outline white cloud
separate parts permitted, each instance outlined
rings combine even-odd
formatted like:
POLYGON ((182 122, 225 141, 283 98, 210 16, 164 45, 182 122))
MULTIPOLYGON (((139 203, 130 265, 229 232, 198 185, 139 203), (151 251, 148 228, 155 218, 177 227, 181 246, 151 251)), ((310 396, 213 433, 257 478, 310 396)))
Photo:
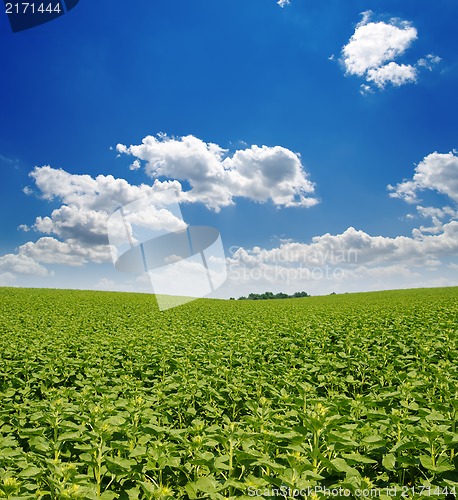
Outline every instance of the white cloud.
POLYGON ((353 279, 360 280, 365 278, 386 279, 390 277, 416 278, 421 276, 420 272, 410 269, 408 266, 400 264, 396 264, 392 265, 375 267, 370 267, 362 266, 351 271, 347 270, 345 272, 345 279, 353 279))
POLYGON ((169 227, 173 230, 183 227, 183 221, 167 210, 167 200, 171 188, 175 189, 179 201, 200 202, 216 210, 234 203, 233 198, 239 196, 262 202, 271 199, 277 206, 310 206, 316 203, 316 199, 306 196, 315 189, 304 171, 298 155, 282 147, 253 146, 227 157, 227 151, 215 144, 206 143, 192 136, 174 139, 161 136, 145 138, 141 146, 117 146, 118 152, 135 155, 133 164, 137 170, 141 165, 141 160, 145 160, 147 173, 153 177, 165 177, 177 180, 160 180, 156 178, 153 185, 131 185, 126 180, 102 175, 95 177, 73 174, 49 166, 37 167, 29 174, 35 183, 35 189, 28 187, 24 190, 28 195, 34 191, 45 200, 58 200, 62 204, 47 216, 38 216, 32 226, 22 224, 19 228, 25 231, 33 229, 42 236, 36 241, 30 241, 19 247, 17 255, 10 255, 7 259, 16 259, 15 273, 18 263, 36 265, 34 272, 42 275, 48 271, 40 264, 58 264, 70 266, 81 266, 90 262, 101 263, 111 261, 107 235, 107 220, 114 211, 134 201, 153 197, 159 202, 158 209, 150 207, 139 214, 126 214, 123 227, 119 229, 123 233, 134 225, 145 230, 169 227), (192 187, 189 191, 184 191, 178 179, 188 181, 192 187), (161 201, 166 204, 160 208, 161 201))
POLYGON ((425 157, 416 167, 414 177, 410 180, 406 180, 394 186, 390 185, 387 187, 391 191, 390 197, 402 199, 409 203, 419 203, 418 193, 428 189, 447 196, 453 201, 458 202, 458 156, 453 152, 445 154, 435 152, 425 157))
POLYGON ((347 75, 354 75, 364 78, 367 83, 362 85, 361 93, 368 94, 373 86, 382 89, 388 84, 398 86, 417 82, 419 74, 417 68, 426 68, 431 70, 441 59, 437 56, 430 54, 421 59, 415 64, 407 64, 394 62, 404 54, 418 37, 417 29, 408 22, 393 17, 388 22, 380 21, 372 21, 373 14, 370 10, 362 13, 362 20, 357 25, 354 33, 347 44, 342 49, 342 62, 347 75))
POLYGON ((381 236, 372 236, 364 232, 351 227, 342 233, 337 235, 326 234, 312 238, 312 243, 306 244, 293 242, 285 243, 274 249, 267 250, 256 247, 250 250, 240 249, 234 253, 233 259, 246 265, 256 265, 260 262, 269 263, 282 263, 289 266, 302 265, 308 267, 338 266, 353 267, 362 265, 403 264, 422 266, 433 254, 435 258, 442 256, 452 255, 458 251, 458 221, 452 221, 443 226, 443 231, 439 236, 433 236, 417 235, 417 237, 398 236, 394 238, 381 236))
POLYGON ((409 83, 414 83, 417 79, 417 71, 413 66, 402 64, 400 65, 394 62, 390 62, 390 63, 379 68, 374 68, 369 70, 366 77, 367 81, 372 82, 379 88, 384 88, 388 82, 395 86, 400 86, 409 83))
POLYGON ((141 164, 139 160, 137 158, 136 161, 135 159, 131 165, 130 165, 129 169, 132 170, 137 170, 141 168, 141 164))
MULTIPOLYGON (((230 295, 240 295, 255 291, 260 292, 267 290, 289 292, 304 289, 310 293, 320 293, 429 286, 450 286, 458 284, 458 265, 450 261, 458 257, 458 210, 452 206, 428 207, 417 205, 417 216, 431 220, 430 225, 421 225, 413 230, 411 236, 400 236, 394 237, 374 236, 352 227, 337 235, 326 234, 312 238, 310 244, 284 240, 276 248, 264 249, 259 247, 234 249, 228 260, 230 295)), ((389 186, 392 197, 397 197, 411 203, 417 201, 417 191, 429 189, 445 195, 458 202, 458 153, 454 152, 446 154, 432 153, 416 166, 413 178, 395 186, 389 186)))
POLYGON ((16 274, 40 276, 45 276, 49 275, 48 270, 29 256, 19 253, 21 254, 7 254, 0 257, 0 273, 13 276, 16 274))
POLYGON ((361 86, 360 93, 363 95, 369 94, 373 94, 374 92, 373 87, 369 85, 363 84, 361 86))
POLYGON ((298 155, 282 147, 252 146, 251 148, 237 151, 233 156, 225 159, 223 165, 226 173, 226 177, 232 196, 239 196, 262 202, 271 199, 277 206, 302 206, 309 207, 316 204, 318 200, 308 195, 314 192, 314 186, 309 180, 303 169, 300 159, 298 155))
POLYGON ((38 231, 48 234, 53 234, 66 238, 75 238, 92 243, 96 240, 106 240, 106 218, 117 209, 134 201, 153 196, 159 200, 163 197, 161 193, 171 189, 181 190, 181 185, 177 182, 155 182, 153 186, 143 185, 132 185, 123 179, 117 179, 110 175, 106 176, 100 175, 94 178, 88 175, 71 174, 64 171, 45 166, 35 168, 31 175, 45 200, 59 199, 63 204, 60 208, 53 211, 50 217, 37 217, 34 227, 38 231))
POLYGON ((279 6, 283 8, 284 7, 288 5, 290 5, 290 0, 278 0, 277 3, 279 6))
MULTIPOLYGON (((416 207, 417 212, 422 218, 427 219, 431 219, 432 225, 427 226, 421 225, 416 231, 425 234, 439 234, 443 230, 444 224, 443 218, 447 220, 445 221, 458 220, 458 211, 453 209, 448 206, 442 208, 430 207, 424 207, 420 205, 416 207)), ((412 213, 410 218, 416 218, 412 213)))
POLYGON ((360 13, 361 17, 362 17, 360 22, 356 25, 356 28, 362 27, 363 26, 369 24, 370 21, 374 14, 373 11, 369 10, 368 10, 360 13))
POLYGON ((423 58, 419 59, 417 63, 418 66, 423 67, 431 71, 434 67, 435 65, 439 64, 442 60, 440 57, 433 54, 429 54, 423 58))
POLYGON ((36 261, 45 264, 60 264, 72 266, 80 266, 89 262, 102 263, 111 261, 111 256, 108 245, 88 245, 74 239, 69 239, 65 241, 60 241, 52 237, 43 237, 34 242, 27 242, 19 247, 19 256, 23 255, 36 261))
POLYGON ((417 30, 406 21, 399 22, 393 19, 388 23, 382 22, 369 22, 369 17, 367 13, 364 13, 364 18, 362 22, 358 24, 354 33, 347 44, 342 51, 345 68, 348 74, 363 76, 368 70, 382 67, 386 63, 393 60, 404 53, 410 46, 417 37, 417 30))
POLYGON ((34 180, 43 198, 47 200, 60 199, 65 205, 92 210, 114 211, 118 207, 145 196, 150 196, 158 190, 154 187, 143 184, 137 186, 131 185, 124 179, 115 178, 111 175, 106 176, 100 175, 94 178, 88 175, 71 174, 61 169, 55 169, 49 166, 35 167, 30 175, 34 180))
POLYGON ((271 147, 254 145, 249 148, 236 151, 232 156, 228 156, 228 151, 213 143, 206 143, 191 135, 175 139, 161 134, 156 137, 152 136, 145 137, 140 145, 126 146, 118 143, 117 148, 119 153, 128 154, 146 162, 146 173, 153 178, 157 179, 161 177, 189 182, 191 189, 187 191, 180 190, 180 200, 193 203, 199 202, 216 211, 226 206, 233 205, 235 197, 242 197, 259 202, 271 201, 278 206, 296 206, 309 207, 314 205, 319 201, 311 196, 314 191, 314 186, 304 169, 298 154, 280 146, 271 147))
MULTIPOLYGON (((328 293, 333 290, 339 291, 380 289, 410 286, 420 286, 428 283, 428 268, 436 269, 440 267, 443 261, 458 255, 458 221, 452 221, 443 225, 439 234, 431 235, 416 233, 411 237, 405 236, 391 237, 373 236, 351 227, 342 233, 336 235, 326 234, 314 237, 310 243, 286 242, 271 250, 258 247, 249 249, 239 248, 227 259, 229 282, 233 295, 240 295, 248 291, 296 291, 303 288, 310 293, 328 293)), ((458 275, 454 278, 445 272, 449 284, 458 284, 458 275)))
POLYGON ((95 211, 72 205, 73 206, 62 205, 61 207, 53 211, 50 217, 37 217, 34 225, 34 229, 45 234, 54 234, 65 239, 76 239, 82 243, 90 245, 107 243, 106 230, 107 212, 102 210, 95 211))
MULTIPOLYGON (((181 188, 178 182, 157 182, 152 186, 145 185, 133 186, 123 179, 100 175, 94 178, 88 175, 71 174, 60 169, 54 169, 49 166, 35 168, 30 174, 45 201, 59 199, 63 204, 53 211, 50 216, 37 217, 32 227, 36 231, 47 236, 41 238, 35 242, 29 242, 19 247, 19 252, 45 264, 61 264, 73 266, 83 265, 89 262, 107 262, 111 260, 107 234, 107 219, 118 207, 152 196, 160 201, 166 194, 169 188, 181 188)), ((158 208, 153 215, 150 209, 147 213, 147 221, 143 213, 143 219, 129 217, 127 224, 140 224, 145 228, 156 229, 159 219, 163 226, 176 229, 176 219, 166 210, 158 208)))
POLYGON ((453 209, 449 205, 441 208, 431 207, 424 207, 419 205, 416 208, 418 212, 422 217, 427 218, 433 218, 442 219, 447 217, 454 218, 458 218, 458 211, 453 209))
MULTIPOLYGON (((76 175, 47 166, 34 169, 31 175, 35 182, 37 192, 46 200, 56 200, 61 203, 50 215, 37 217, 31 228, 42 236, 19 247, 18 253, 0 257, 0 283, 13 283, 17 275, 50 276, 44 265, 82 266, 88 263, 109 263, 111 258, 106 231, 107 218, 119 207, 152 196, 165 201, 170 188, 175 188, 180 201, 204 203, 215 210, 234 203, 237 196, 260 202, 270 200, 277 206, 308 206, 317 202, 310 196, 314 188, 304 171, 299 155, 283 147, 252 146, 241 149, 230 155, 218 145, 204 142, 192 136, 172 139, 162 135, 157 138, 149 136, 138 146, 117 146, 120 154, 130 154, 143 163, 148 174, 156 179, 152 185, 131 185, 125 180, 107 176, 76 175), (184 191, 179 180, 187 181, 191 189, 184 191), (172 181, 159 180, 158 177, 176 179, 172 181)), ((452 259, 458 255, 458 211, 452 204, 440 208, 417 205, 417 217, 431 220, 415 229, 410 236, 387 237, 379 235, 374 236, 351 227, 337 235, 323 234, 306 243, 284 240, 274 249, 241 248, 233 252, 227 260, 231 295, 240 295, 246 292, 271 290, 296 291, 301 288, 313 294, 333 291, 382 289, 403 286, 424 286, 435 283, 454 283, 452 259)), ((454 202, 458 202, 458 153, 440 154, 436 152, 427 156, 416 167, 413 177, 395 186, 389 186, 391 196, 418 203, 418 193, 428 188, 446 196, 454 202)), ((164 210, 145 211, 125 213, 126 223, 152 229, 164 223, 178 229, 176 216, 164 210)), ((110 281, 106 278, 96 285, 101 288, 137 289, 134 281, 110 281)))

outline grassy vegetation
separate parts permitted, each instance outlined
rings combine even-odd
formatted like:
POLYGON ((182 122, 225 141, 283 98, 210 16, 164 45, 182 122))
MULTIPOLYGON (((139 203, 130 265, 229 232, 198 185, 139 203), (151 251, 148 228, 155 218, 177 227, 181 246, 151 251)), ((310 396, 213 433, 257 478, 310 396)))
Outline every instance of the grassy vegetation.
POLYGON ((302 498, 331 498, 330 489, 341 487, 347 498, 360 498, 366 490, 380 498, 451 498, 457 484, 458 334, 458 288, 400 291, 265 301, 234 301, 200 300, 160 313, 150 296, 134 294, 2 288, 0 294, 0 499, 64 499, 243 498, 294 497, 294 488, 307 493, 302 498))

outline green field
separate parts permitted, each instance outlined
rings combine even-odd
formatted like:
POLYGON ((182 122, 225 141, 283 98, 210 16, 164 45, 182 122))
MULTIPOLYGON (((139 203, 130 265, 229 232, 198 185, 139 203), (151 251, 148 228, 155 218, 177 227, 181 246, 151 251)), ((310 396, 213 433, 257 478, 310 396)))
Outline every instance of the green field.
POLYGON ((290 498, 358 498, 455 498, 453 491, 458 485, 457 469, 458 351, 458 288, 412 290, 265 301, 227 301, 202 299, 165 312, 158 312, 153 297, 139 294, 2 288, 0 294, 0 499, 103 499, 290 498))

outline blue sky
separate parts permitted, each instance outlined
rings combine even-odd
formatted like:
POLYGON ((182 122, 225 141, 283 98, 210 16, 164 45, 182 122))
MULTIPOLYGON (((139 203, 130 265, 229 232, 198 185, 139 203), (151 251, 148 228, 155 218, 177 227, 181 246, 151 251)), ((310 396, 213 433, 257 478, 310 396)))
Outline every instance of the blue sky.
POLYGON ((152 192, 154 183, 180 182, 180 206, 186 223, 218 228, 228 260, 228 279, 216 295, 237 296, 254 291, 308 291, 313 294, 350 291, 458 284, 458 188, 457 127, 458 39, 455 32, 458 7, 454 1, 340 1, 292 0, 282 6, 271 0, 124 2, 81 0, 74 9, 58 19, 29 30, 12 34, 5 14, 0 16, 1 114, 0 156, 1 196, 0 285, 142 290, 144 280, 116 272, 106 247, 106 218, 121 204, 152 192), (343 259, 351 250, 358 253, 357 263, 343 259), (152 135, 149 147, 141 141, 152 135), (139 168, 129 168, 137 159, 139 168))

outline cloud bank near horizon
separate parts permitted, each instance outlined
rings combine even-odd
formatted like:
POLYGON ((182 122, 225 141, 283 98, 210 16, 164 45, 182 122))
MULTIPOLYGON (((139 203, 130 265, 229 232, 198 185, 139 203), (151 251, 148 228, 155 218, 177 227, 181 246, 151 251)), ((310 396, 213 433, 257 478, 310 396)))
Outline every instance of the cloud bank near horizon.
MULTIPOLYGON (((19 276, 53 281, 56 266, 83 267, 89 264, 110 264, 111 258, 107 237, 106 220, 118 207, 147 196, 158 196, 173 187, 182 203, 199 203, 216 212, 235 204, 238 197, 244 197, 254 202, 271 203, 281 208, 295 206, 304 209, 314 205, 315 198, 307 198, 315 189, 304 169, 299 155, 281 147, 253 146, 230 154, 220 146, 189 136, 173 139, 166 136, 148 136, 138 146, 117 145, 118 154, 133 156, 137 171, 143 169, 146 175, 154 181, 150 184, 133 185, 124 179, 101 175, 74 174, 47 166, 37 167, 29 174, 35 185, 25 193, 34 193, 44 201, 58 201, 61 205, 49 214, 37 216, 32 225, 20 225, 20 229, 39 236, 19 246, 17 252, 0 256, 0 284, 14 284, 19 276), (183 190, 183 179, 191 187, 183 190)), ((226 258, 229 271, 229 289, 241 288, 253 291, 288 286, 288 290, 296 291, 307 278, 314 293, 331 286, 338 289, 343 284, 362 284, 369 289, 376 284, 390 283, 401 277, 408 283, 435 283, 434 273, 440 269, 455 272, 453 259, 458 253, 458 158, 455 152, 445 153, 434 152, 426 156, 414 169, 412 178, 388 186, 389 196, 417 206, 413 216, 426 222, 413 230, 411 236, 392 237, 368 234, 351 226, 338 235, 328 233, 316 236, 309 242, 282 241, 276 248, 237 248, 226 258), (430 190, 444 197, 448 203, 440 207, 422 206, 419 193, 430 190)), ((117 287, 117 283, 103 278, 88 287, 117 287)), ((169 214, 164 211, 156 216, 166 218, 169 214)))

